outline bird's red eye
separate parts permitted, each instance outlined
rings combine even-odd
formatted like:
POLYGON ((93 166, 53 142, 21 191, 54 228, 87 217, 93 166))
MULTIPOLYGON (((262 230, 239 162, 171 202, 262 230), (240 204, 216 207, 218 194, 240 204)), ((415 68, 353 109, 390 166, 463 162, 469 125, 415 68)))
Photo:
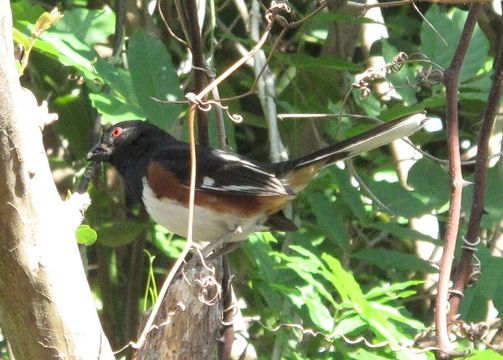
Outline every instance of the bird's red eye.
POLYGON ((111 133, 113 137, 117 138, 118 137, 122 134, 123 130, 121 129, 123 128, 117 127, 113 129, 111 133))

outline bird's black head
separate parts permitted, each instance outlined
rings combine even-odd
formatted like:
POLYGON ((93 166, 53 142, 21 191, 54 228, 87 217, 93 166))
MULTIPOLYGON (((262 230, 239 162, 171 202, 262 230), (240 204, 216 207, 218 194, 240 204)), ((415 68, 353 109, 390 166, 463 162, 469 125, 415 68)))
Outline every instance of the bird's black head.
POLYGON ((125 157, 135 157, 145 152, 158 140, 165 141, 173 138, 163 130, 154 125, 144 121, 138 120, 119 122, 103 133, 101 140, 90 150, 86 157, 87 161, 105 162, 109 162, 116 165, 119 159, 125 157))
POLYGON ((145 174, 146 168, 153 153, 164 146, 168 146, 172 143, 177 141, 166 132, 160 128, 147 122, 138 120, 119 122, 104 132, 101 139, 89 152, 86 157, 87 160, 98 162, 108 162, 117 169, 124 181, 126 189, 132 196, 133 199, 140 202, 142 201, 142 178, 145 174))

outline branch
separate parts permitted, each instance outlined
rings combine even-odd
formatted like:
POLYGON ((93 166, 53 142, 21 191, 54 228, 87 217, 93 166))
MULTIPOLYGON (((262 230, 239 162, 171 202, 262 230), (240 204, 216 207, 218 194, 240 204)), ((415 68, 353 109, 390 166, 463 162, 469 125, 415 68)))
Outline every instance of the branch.
MULTIPOLYGON (((188 40, 190 49, 192 56, 192 63, 194 71, 195 83, 195 93, 200 91, 207 85, 206 70, 206 64, 204 59, 201 34, 201 28, 199 23, 198 10, 196 0, 188 0, 182 1, 178 0, 174 2, 187 40, 188 40)), ((205 111, 198 109, 197 115, 198 123, 198 137, 200 145, 208 146, 209 142, 208 133, 207 117, 205 111)))
POLYGON ((251 59, 258 50, 261 49, 264 44, 270 33, 277 14, 280 10, 284 9, 287 5, 283 3, 275 4, 275 7, 271 7, 266 14, 267 27, 255 46, 244 56, 233 64, 213 81, 205 88, 197 94, 193 100, 197 103, 201 103, 203 98, 217 86, 231 75, 235 71, 250 59, 251 59))
MULTIPOLYGON (((478 236, 480 231, 482 217, 484 213, 484 198, 486 186, 487 171, 489 154, 489 144, 492 130, 497 114, 502 91, 503 77, 503 41, 499 41, 499 52, 497 56, 495 70, 486 108, 483 119, 479 135, 475 168, 475 183, 470 217, 465 242, 468 244, 476 244, 479 240, 478 236)), ((464 246, 462 252, 461 259, 454 277, 455 281, 452 295, 450 302, 449 320, 451 321, 455 319, 466 283, 471 273, 471 261, 474 254, 474 246, 464 246)))
MULTIPOLYGON (((277 121, 277 112, 275 100, 275 79, 267 64, 266 56, 264 51, 261 49, 254 54, 254 70, 256 78, 259 99, 268 124, 269 141, 271 146, 270 153, 271 160, 274 162, 282 161, 287 159, 287 153, 286 148, 282 142, 279 132, 277 121)), ((252 10, 250 18, 250 30, 251 38, 256 41, 259 39, 260 17, 260 8, 258 0, 252 1, 252 10)))
POLYGON ((459 146, 458 111, 458 102, 457 98, 459 77, 460 70, 476 23, 476 18, 481 6, 480 4, 473 4, 470 8, 457 48, 450 65, 444 73, 444 79, 447 100, 446 115, 447 143, 450 162, 451 193, 448 217, 444 238, 444 248, 440 262, 439 277, 435 310, 435 321, 438 339, 439 356, 443 358, 453 353, 449 339, 447 324, 447 313, 449 284, 461 213, 461 197, 463 184, 459 146))
POLYGON ((432 3, 442 5, 453 4, 457 4, 464 5, 468 3, 473 4, 479 3, 480 4, 484 3, 488 4, 492 1, 488 0, 468 0, 470 1, 462 0, 399 0, 395 1, 391 1, 383 2, 372 4, 363 4, 356 2, 352 1, 348 1, 347 4, 350 7, 354 8, 361 9, 363 14, 370 9, 375 8, 388 8, 401 6, 412 5, 423 2, 426 3, 432 3))
POLYGON ((46 118, 37 104, 30 100, 20 86, 14 58, 10 1, 0 0, 0 102, 0 218, 0 287, 9 291, 0 292, 0 323, 17 359, 81 358, 114 359, 109 345, 102 331, 80 257, 75 236, 75 228, 81 220, 83 211, 88 203, 86 196, 73 196, 69 202, 62 202, 56 189, 45 153, 39 124, 36 119, 46 118))
MULTIPOLYGON (((158 299, 161 303, 159 315, 154 323, 148 327, 151 331, 144 345, 135 355, 132 359, 161 359, 165 360, 188 359, 215 359, 217 343, 221 323, 222 305, 220 301, 213 303, 213 299, 219 296, 219 288, 218 284, 222 279, 218 276, 214 278, 212 272, 201 266, 193 259, 183 267, 183 271, 179 271, 169 287, 169 291, 165 297, 158 299)), ((213 267, 219 262, 216 258, 212 263, 213 267)))

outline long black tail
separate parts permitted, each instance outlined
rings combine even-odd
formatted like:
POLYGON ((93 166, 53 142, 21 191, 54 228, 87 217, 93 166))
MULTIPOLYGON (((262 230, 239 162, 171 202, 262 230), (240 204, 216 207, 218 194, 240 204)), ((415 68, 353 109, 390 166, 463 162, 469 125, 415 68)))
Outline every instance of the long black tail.
POLYGON ((409 136, 420 130, 428 119, 424 113, 416 113, 380 125, 362 134, 337 143, 301 158, 283 163, 284 167, 280 166, 281 176, 295 192, 300 191, 318 173, 320 169, 337 161, 348 159, 362 153, 384 145, 401 138, 409 136))

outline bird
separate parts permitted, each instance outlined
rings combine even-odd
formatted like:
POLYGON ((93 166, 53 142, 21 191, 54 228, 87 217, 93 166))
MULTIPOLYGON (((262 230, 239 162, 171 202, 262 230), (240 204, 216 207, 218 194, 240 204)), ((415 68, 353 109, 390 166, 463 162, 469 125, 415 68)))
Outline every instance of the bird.
MULTIPOLYGON (((323 168, 339 161, 351 158, 363 152, 369 151, 398 139, 409 136, 420 130, 428 119, 425 113, 416 113, 381 124, 366 132, 334 144, 297 159, 273 163, 260 162, 232 152, 196 145, 196 178, 192 238, 195 243, 210 243, 208 254, 218 247, 223 254, 245 241, 251 233, 259 231, 295 231, 298 227, 285 216, 282 209, 297 196, 323 168)), ((190 183, 190 147, 188 143, 178 140, 154 124, 141 120, 130 120, 117 123, 103 133, 101 139, 86 155, 88 161, 109 163, 117 170, 123 180, 126 190, 134 200, 142 204, 151 218, 171 232, 187 238, 190 183)))

